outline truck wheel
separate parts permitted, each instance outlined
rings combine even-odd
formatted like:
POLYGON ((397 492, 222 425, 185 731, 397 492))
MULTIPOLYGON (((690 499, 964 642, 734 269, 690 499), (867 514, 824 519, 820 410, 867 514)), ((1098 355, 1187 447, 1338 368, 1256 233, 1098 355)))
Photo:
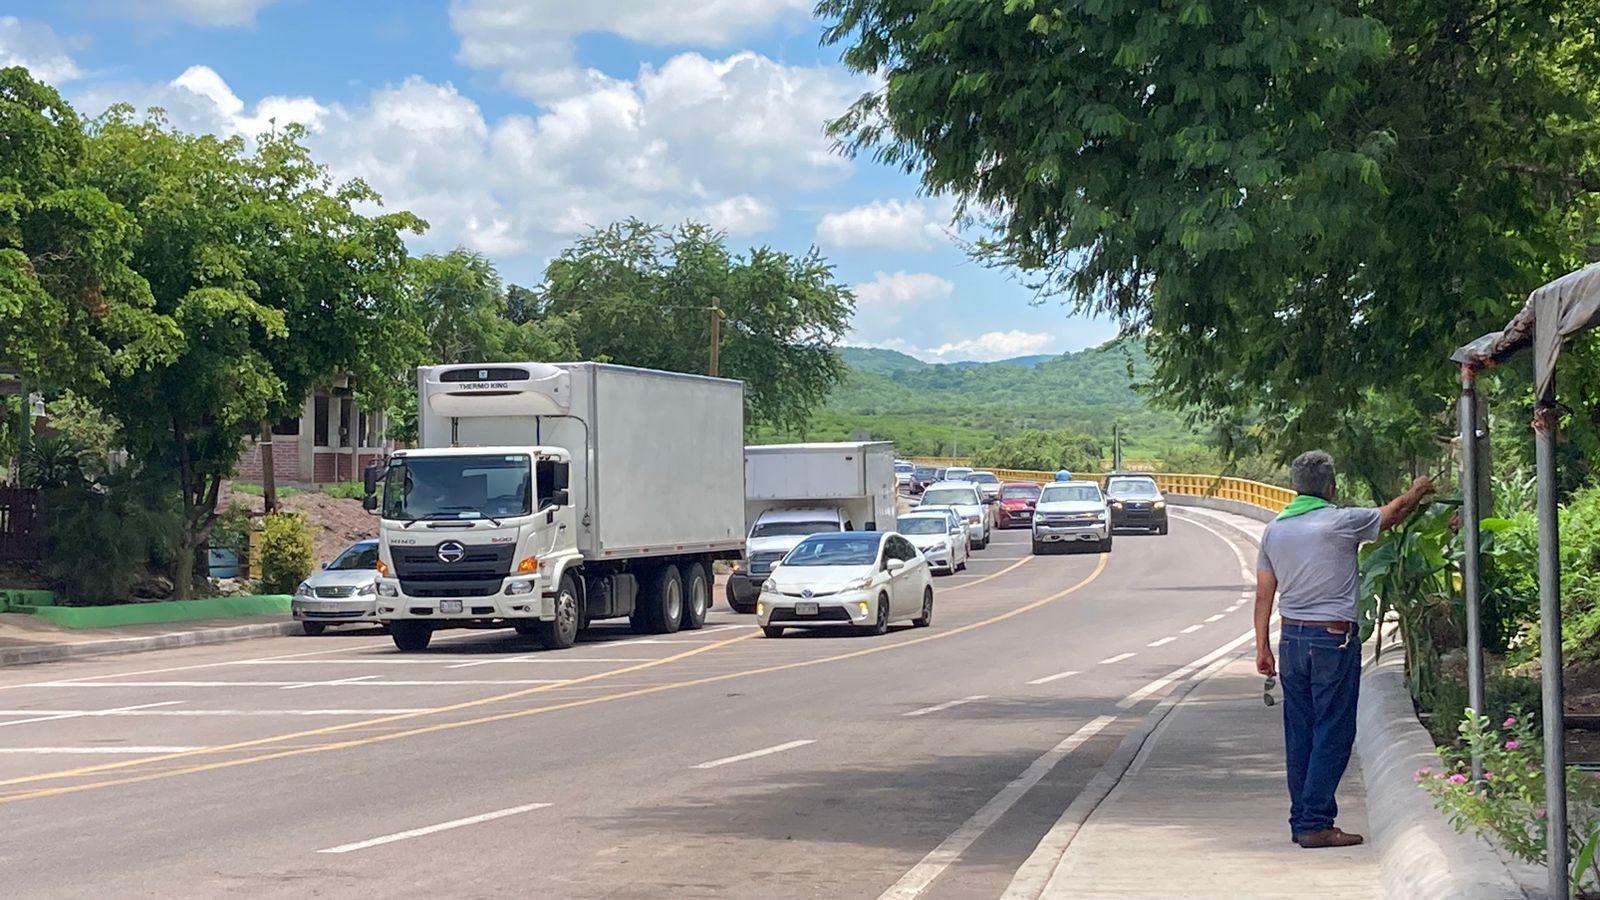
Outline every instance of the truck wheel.
POLYGON ((749 614, 754 612, 754 604, 747 605, 742 603, 737 599, 731 582, 726 585, 725 592, 725 599, 730 609, 736 613, 745 614, 749 614))
POLYGON ((433 629, 430 623, 411 620, 401 620, 390 623, 390 634, 397 648, 405 652, 418 652, 426 649, 430 642, 433 629))
POLYGON ((683 584, 683 610, 682 627, 686 630, 699 630, 704 626, 706 615, 710 605, 710 589, 705 567, 699 562, 685 564, 681 567, 680 578, 683 584))
POLYGON ((1167 521, 1163 521, 1159 526, 1157 532, 1160 535, 1167 535, 1169 531, 1169 526, 1167 521))
POLYGON ((555 619, 550 622, 540 622, 538 637, 541 644, 545 649, 554 650, 571 648, 576 641, 579 629, 581 612, 579 608, 580 603, 576 585, 570 575, 562 575, 554 602, 555 619))
POLYGON ((1113 543, 1113 538, 1109 535, 1099 543, 1098 552, 1103 553, 1108 553, 1112 551, 1113 543))
POLYGON ((648 606, 655 633, 668 634, 677 632, 682 624, 684 597, 683 583, 676 566, 668 564, 658 568, 652 576, 653 588, 648 606))
POLYGON ((308 636, 317 636, 323 634, 327 628, 326 623, 306 621, 302 623, 303 633, 308 636))
POLYGON ((1045 544, 1036 539, 1033 539, 1031 545, 1031 553, 1036 556, 1045 554, 1044 553, 1045 544))

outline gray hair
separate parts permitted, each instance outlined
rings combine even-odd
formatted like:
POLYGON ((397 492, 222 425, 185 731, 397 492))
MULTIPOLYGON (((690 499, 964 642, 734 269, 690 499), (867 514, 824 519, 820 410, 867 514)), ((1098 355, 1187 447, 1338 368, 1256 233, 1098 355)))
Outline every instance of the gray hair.
POLYGON ((1333 493, 1335 478, 1335 467, 1333 457, 1327 452, 1320 450, 1313 450, 1302 453, 1294 459, 1291 465, 1291 486, 1298 493, 1330 499, 1333 493))

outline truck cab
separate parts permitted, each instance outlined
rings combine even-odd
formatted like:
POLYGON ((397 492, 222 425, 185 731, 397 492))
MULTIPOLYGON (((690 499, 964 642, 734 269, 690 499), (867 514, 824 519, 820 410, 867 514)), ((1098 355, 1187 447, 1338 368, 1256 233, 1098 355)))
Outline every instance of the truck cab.
POLYGON ((772 566, 808 536, 813 534, 854 530, 854 524, 843 509, 811 508, 766 510, 758 515, 747 538, 745 560, 737 564, 728 580, 727 595, 730 608, 743 613, 753 612, 762 584, 771 573, 772 566))

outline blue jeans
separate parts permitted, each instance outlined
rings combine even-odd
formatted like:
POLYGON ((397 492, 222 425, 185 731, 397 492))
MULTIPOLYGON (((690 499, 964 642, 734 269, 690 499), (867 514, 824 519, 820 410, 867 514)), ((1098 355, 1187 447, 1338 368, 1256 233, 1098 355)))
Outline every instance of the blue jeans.
POLYGON ((1288 784, 1291 800, 1289 824, 1292 835, 1297 836, 1333 827, 1337 811, 1335 793, 1350 758, 1355 735, 1361 648, 1358 634, 1331 634, 1326 628, 1283 624, 1280 645, 1279 675, 1282 688, 1288 784))

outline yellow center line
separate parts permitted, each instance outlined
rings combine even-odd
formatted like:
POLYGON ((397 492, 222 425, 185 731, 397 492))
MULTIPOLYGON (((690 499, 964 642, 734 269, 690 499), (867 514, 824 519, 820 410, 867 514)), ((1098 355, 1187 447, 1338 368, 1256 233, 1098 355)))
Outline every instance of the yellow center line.
MULTIPOLYGON (((621 700, 695 686, 846 660, 948 638, 1001 622, 1068 596, 1094 581, 1105 570, 1108 554, 1100 554, 1095 568, 1079 582, 1056 593, 969 624, 919 637, 815 659, 796 661, 661 684, 559 703, 328 743, 294 747, 263 754, 74 785, 24 791, 0 797, 0 804, 141 782, 335 750, 347 749, 415 736, 621 700)), ((546 685, 414 713, 402 714, 213 747, 0 781, 3 786, 75 777, 195 756, 214 754, 374 726, 407 719, 471 708, 662 665, 757 636, 755 631, 647 663, 580 678, 560 685, 546 685)), ((1024 558, 1005 572, 1026 563, 1024 558)))

